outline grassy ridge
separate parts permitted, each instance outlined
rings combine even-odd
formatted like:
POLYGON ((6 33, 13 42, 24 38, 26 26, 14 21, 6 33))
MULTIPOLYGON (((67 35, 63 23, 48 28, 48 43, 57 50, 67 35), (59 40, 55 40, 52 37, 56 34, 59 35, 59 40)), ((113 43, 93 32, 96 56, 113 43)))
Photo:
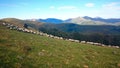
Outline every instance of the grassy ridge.
POLYGON ((71 42, 57 39, 50 38, 48 37, 31 34, 27 33, 19 32, 14 30, 10 30, 5 27, 4 27, 0 25, 0 68, 119 68, 120 66, 120 49, 104 47, 88 45, 89 44, 84 44, 71 42))

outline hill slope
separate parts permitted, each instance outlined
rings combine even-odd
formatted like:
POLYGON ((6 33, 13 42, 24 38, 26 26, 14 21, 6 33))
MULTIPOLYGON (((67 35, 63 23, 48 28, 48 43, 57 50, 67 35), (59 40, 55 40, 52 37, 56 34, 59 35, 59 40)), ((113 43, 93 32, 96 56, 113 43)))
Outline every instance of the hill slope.
POLYGON ((5 19, 1 19, 0 21, 7 22, 9 23, 20 27, 23 28, 24 23, 25 24, 29 25, 30 28, 35 29, 39 29, 37 27, 43 24, 44 23, 39 22, 26 20, 22 20, 14 18, 3 18, 5 19))
POLYGON ((5 27, 1 25, 0 26, 0 68, 52 68, 50 67, 55 68, 119 68, 120 66, 120 49, 105 47, 96 46, 85 44, 78 43, 66 41, 64 40, 55 39, 43 36, 41 36, 33 34, 26 33, 20 32, 14 30, 10 30, 5 27))

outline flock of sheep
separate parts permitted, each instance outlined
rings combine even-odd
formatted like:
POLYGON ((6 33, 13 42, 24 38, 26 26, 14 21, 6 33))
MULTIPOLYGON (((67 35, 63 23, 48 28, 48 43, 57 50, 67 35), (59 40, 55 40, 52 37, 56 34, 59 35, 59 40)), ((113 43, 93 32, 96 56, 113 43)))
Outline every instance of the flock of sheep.
POLYGON ((116 46, 106 45, 99 43, 92 42, 86 41, 82 41, 71 39, 67 39, 62 37, 58 37, 56 36, 50 35, 46 33, 35 31, 24 28, 19 28, 19 27, 12 24, 4 23, 1 24, 12 30, 15 30, 23 32, 35 34, 43 36, 45 36, 57 39, 66 40, 68 41, 80 43, 87 44, 95 45, 100 46, 105 46, 117 48, 120 48, 119 46, 116 46))

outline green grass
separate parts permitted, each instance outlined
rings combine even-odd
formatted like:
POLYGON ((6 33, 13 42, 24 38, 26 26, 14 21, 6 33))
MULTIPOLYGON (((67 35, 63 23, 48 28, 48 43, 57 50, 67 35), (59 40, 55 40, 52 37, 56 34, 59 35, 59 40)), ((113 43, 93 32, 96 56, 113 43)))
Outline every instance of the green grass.
POLYGON ((36 35, 27 33, 19 32, 14 30, 10 30, 5 27, 4 27, 0 25, 0 68, 120 68, 120 49, 105 47, 95 46, 87 44, 83 44, 79 43, 71 42, 63 40, 55 39, 43 36, 36 35))

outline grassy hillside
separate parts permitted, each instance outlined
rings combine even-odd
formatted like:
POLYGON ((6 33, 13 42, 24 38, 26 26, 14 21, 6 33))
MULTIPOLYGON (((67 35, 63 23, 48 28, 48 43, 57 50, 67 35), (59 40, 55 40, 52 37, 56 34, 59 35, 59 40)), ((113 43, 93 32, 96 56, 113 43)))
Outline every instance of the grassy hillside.
POLYGON ((30 27, 33 31, 35 28, 35 30, 39 28, 37 27, 43 24, 44 23, 34 21, 22 20, 14 18, 3 18, 5 19, 1 19, 0 21, 7 22, 7 23, 15 25, 23 28, 24 23, 25 24, 29 25, 29 29, 30 27))
POLYGON ((78 43, 72 42, 56 39, 51 38, 43 36, 36 35, 27 33, 19 32, 14 30, 10 30, 5 27, 1 25, 0 26, 0 68, 120 68, 120 49, 105 47, 96 46, 85 44, 78 43))

